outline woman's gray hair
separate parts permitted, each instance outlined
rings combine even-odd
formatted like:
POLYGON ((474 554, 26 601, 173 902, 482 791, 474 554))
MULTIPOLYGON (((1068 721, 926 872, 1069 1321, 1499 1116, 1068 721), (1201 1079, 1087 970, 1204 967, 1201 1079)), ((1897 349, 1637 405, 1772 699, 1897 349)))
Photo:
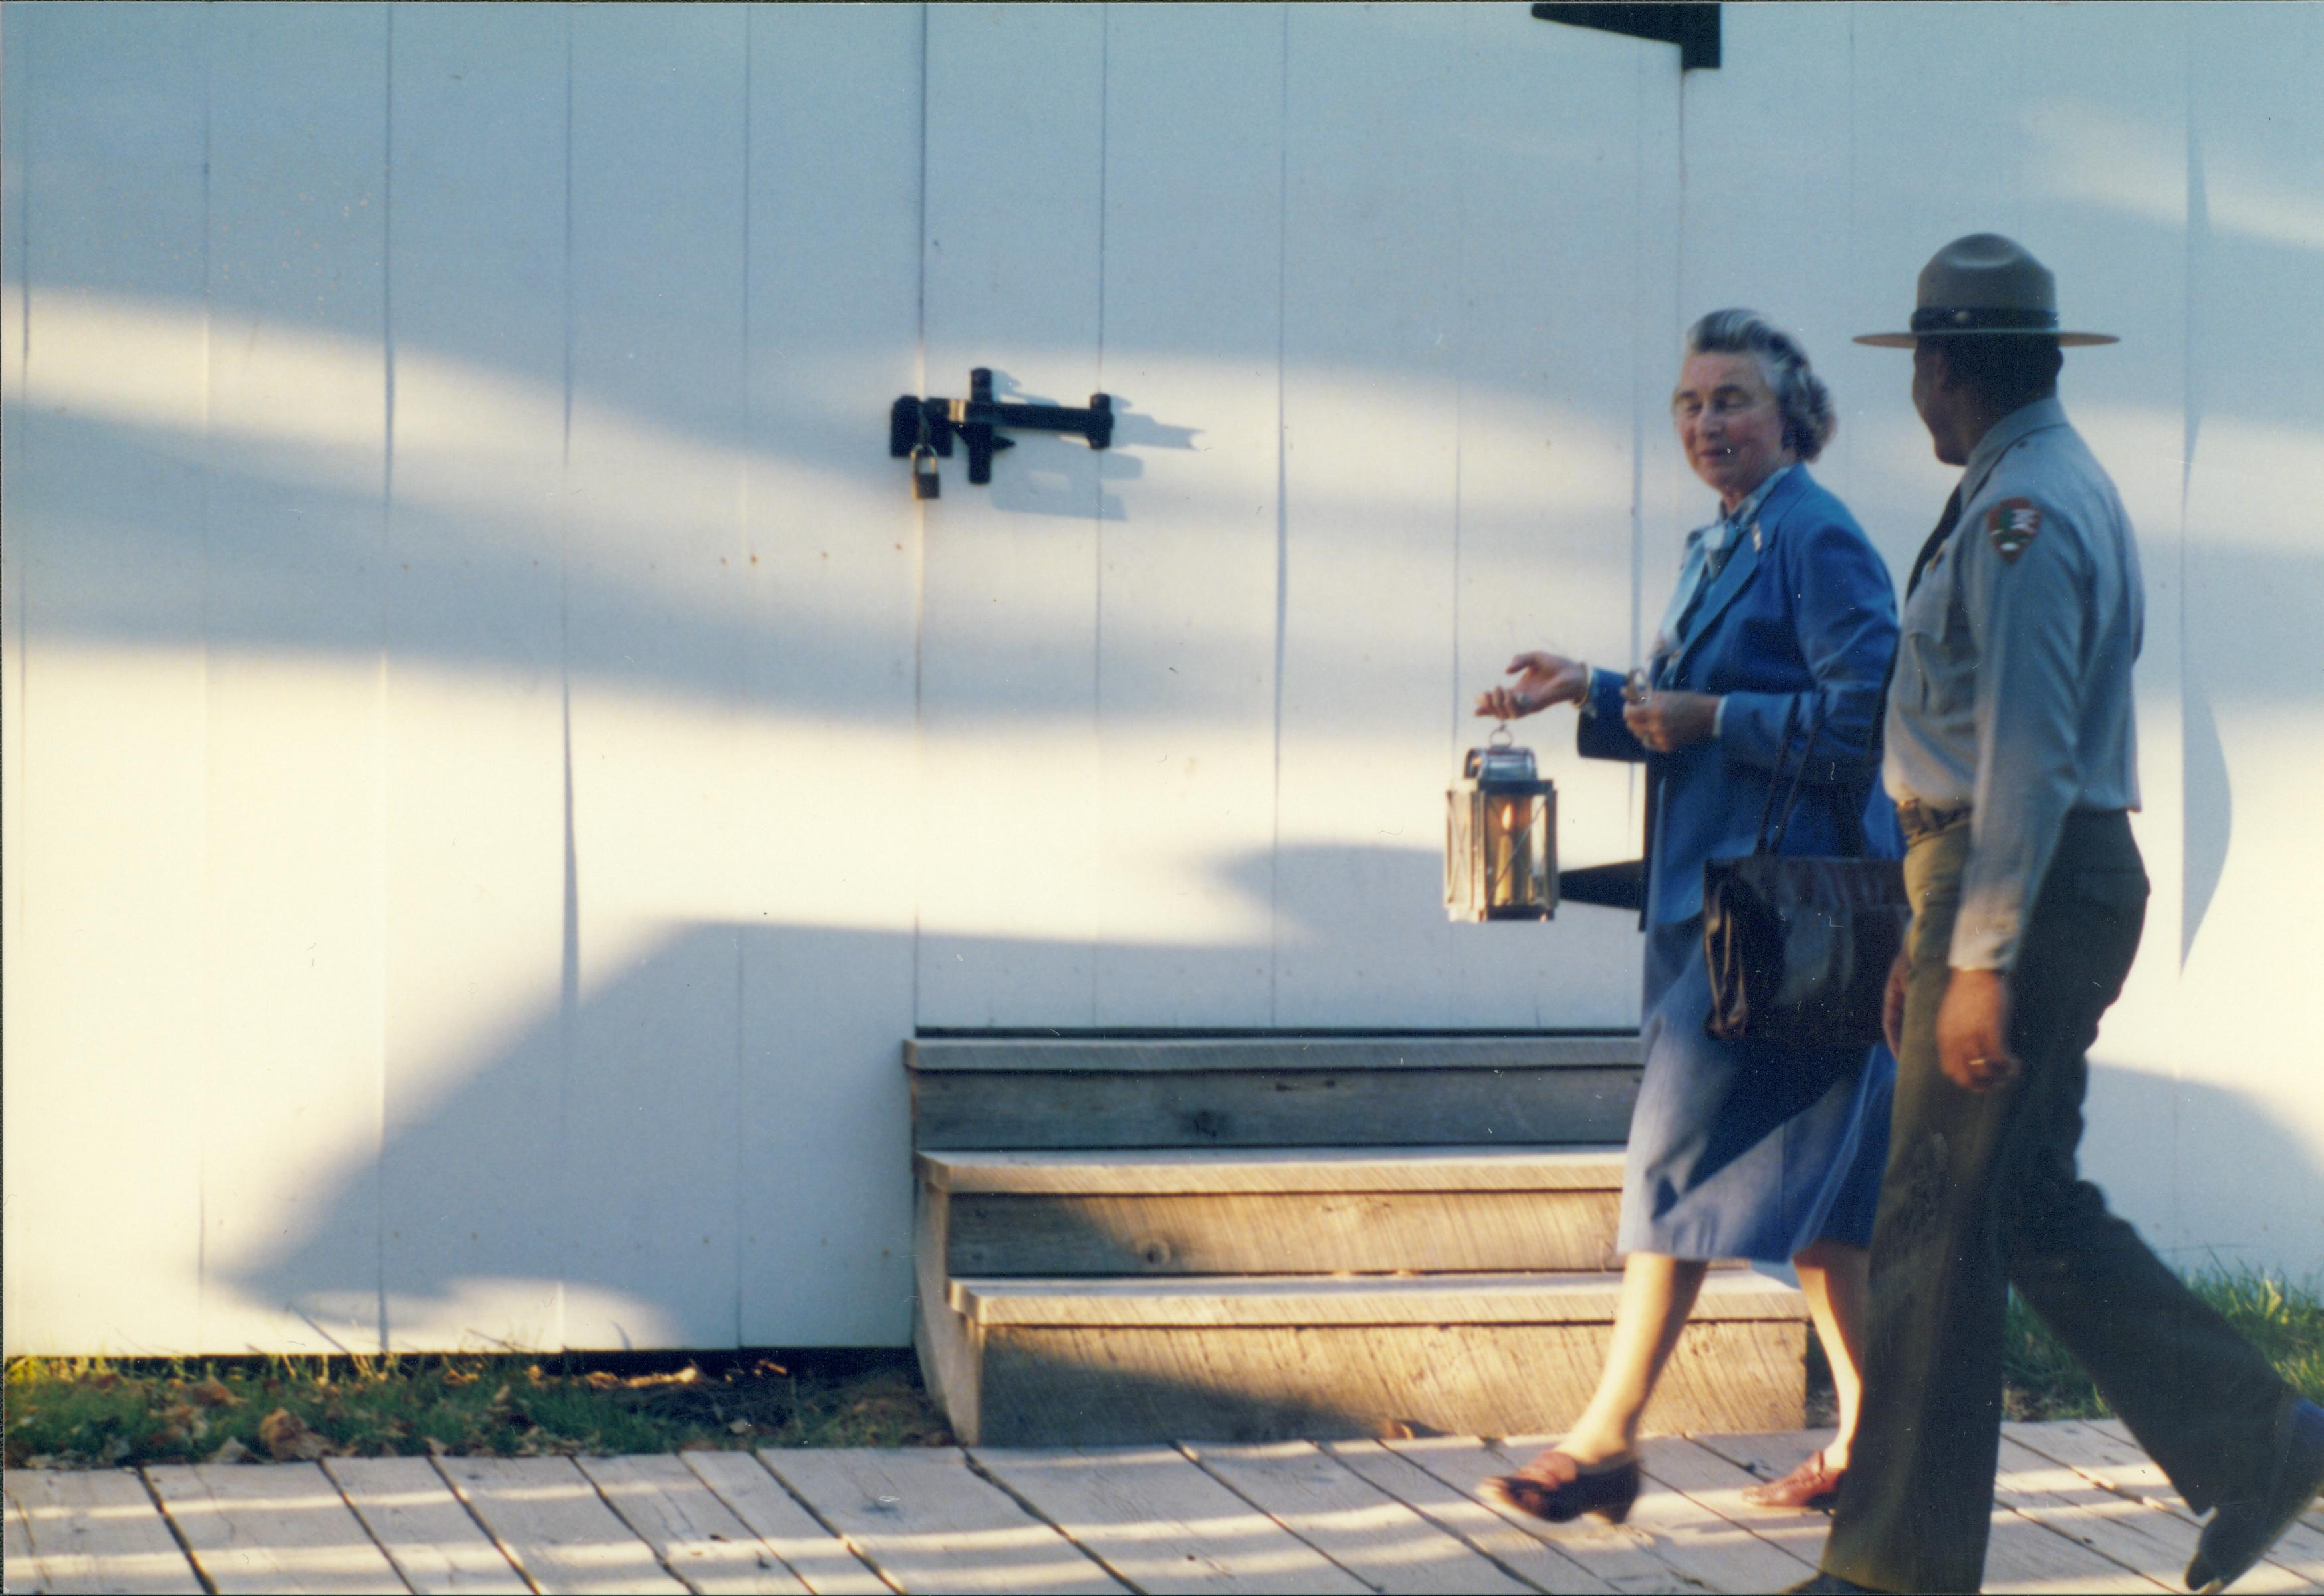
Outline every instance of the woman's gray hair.
POLYGON ((1813 371, 1807 355, 1795 340, 1757 312, 1740 308, 1716 310, 1701 318, 1685 334, 1685 354, 1739 354, 1754 356, 1777 401, 1784 424, 1784 444, 1804 461, 1815 460, 1835 432, 1838 422, 1828 388, 1813 371))

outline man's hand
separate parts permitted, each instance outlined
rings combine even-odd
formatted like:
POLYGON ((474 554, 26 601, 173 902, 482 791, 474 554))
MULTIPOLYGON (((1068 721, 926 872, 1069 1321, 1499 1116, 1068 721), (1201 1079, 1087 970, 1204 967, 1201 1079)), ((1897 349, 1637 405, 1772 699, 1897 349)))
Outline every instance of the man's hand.
POLYGON ((1887 978, 1884 996, 1882 1027, 1885 1039, 1892 1055, 1901 1056, 1904 1018, 1910 966, 1909 946, 1901 948, 1892 964, 1887 978))
POLYGON ((1639 742, 1652 752, 1668 752, 1709 741, 1714 736, 1719 697, 1679 690, 1652 693, 1644 702, 1628 705, 1624 711, 1625 724, 1639 742))
POLYGON ((2018 1075, 2019 1064, 2007 1051, 2009 1001, 2005 975, 1994 970, 1952 970, 1936 1024, 1940 1067, 1946 1077, 1961 1089, 1974 1093, 1990 1092, 2007 1084, 2018 1075))
POLYGON ((1505 720, 1519 718, 1562 702, 1582 703, 1589 695, 1589 678, 1580 662, 1555 654, 1537 651, 1519 654, 1511 661, 1505 673, 1519 678, 1516 683, 1488 689, 1480 696, 1475 714, 1480 716, 1505 720))

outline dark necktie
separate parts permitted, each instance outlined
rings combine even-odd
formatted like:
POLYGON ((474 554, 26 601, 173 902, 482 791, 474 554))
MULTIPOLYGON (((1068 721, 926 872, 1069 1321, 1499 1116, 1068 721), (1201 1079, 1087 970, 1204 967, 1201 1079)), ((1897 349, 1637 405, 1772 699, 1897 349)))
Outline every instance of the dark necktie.
POLYGON ((1960 489, 1958 484, 1947 501, 1939 523, 1922 548, 1911 569, 1906 593, 1908 599, 1943 543, 1957 525, 1961 511, 1960 489))

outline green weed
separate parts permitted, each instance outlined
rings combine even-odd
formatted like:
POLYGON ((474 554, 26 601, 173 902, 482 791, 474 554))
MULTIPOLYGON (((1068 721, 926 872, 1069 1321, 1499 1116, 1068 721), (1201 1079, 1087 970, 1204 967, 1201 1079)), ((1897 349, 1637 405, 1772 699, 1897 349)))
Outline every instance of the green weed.
POLYGON ((651 1453, 705 1447, 913 1445, 949 1440, 905 1352, 826 1352, 705 1358, 478 1355, 168 1360, 16 1359, 6 1367, 5 1451, 7 1466, 77 1466, 350 1456, 651 1453))

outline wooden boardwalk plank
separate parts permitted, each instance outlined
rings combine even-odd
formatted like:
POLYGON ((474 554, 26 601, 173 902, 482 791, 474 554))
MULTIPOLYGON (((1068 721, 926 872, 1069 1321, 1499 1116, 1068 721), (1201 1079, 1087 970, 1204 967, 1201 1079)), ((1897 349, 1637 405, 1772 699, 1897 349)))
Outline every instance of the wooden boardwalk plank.
POLYGON ((327 1475, 312 1462, 257 1465, 150 1466, 144 1475, 208 1585, 223 1596, 235 1592, 402 1592, 407 1587, 327 1475))
POLYGON ((7 1589, 60 1592, 137 1591, 199 1593, 204 1589, 139 1478, 127 1471, 7 1471, 4 1473, 10 1529, 7 1562, 7 1589), (20 1566, 18 1536, 28 1545, 20 1566))
POLYGON ((1065 1596, 1118 1596, 1123 1588, 1094 1561, 1003 1491, 972 1471, 958 1450, 844 1450, 761 1453, 761 1460, 826 1525, 902 1592, 1038 1592, 1065 1596))
POLYGON ((5 1509, 5 1544, 0 1544, 0 1591, 11 1596, 19 1591, 44 1591, 50 1588, 38 1580, 28 1527, 13 1494, 0 1496, 0 1509, 5 1509))
MULTIPOLYGON (((2152 1592, 2153 1582, 2101 1557, 2088 1546, 1997 1502, 1987 1552, 1985 1589, 1993 1591, 2089 1591, 2152 1592)), ((1697 1443, 1708 1451, 1748 1469, 1763 1479, 1775 1478, 1790 1470, 1829 1438, 1829 1431, 1795 1431, 1750 1435, 1696 1436, 1697 1443)), ((1812 1527, 1817 1554, 1830 1519, 1818 1514, 1798 1516, 1803 1523, 1812 1527)))
MULTIPOLYGON (((1818 1563, 1831 1522, 1824 1513, 1757 1508, 1743 1501, 1743 1492, 1759 1481, 1760 1477, 1689 1438, 1671 1436, 1648 1439, 1642 1445, 1642 1463, 1647 1475, 1691 1506, 1681 1511, 1660 1492, 1651 1495, 1655 1510, 1668 1516, 1668 1529, 1658 1523, 1645 1526, 1674 1540, 1683 1540, 1726 1572, 1715 1582, 1728 1589, 1753 1589, 1753 1585, 1733 1583, 1734 1578, 1759 1578, 1764 1589, 1778 1589, 1808 1577, 1818 1563), (1736 1532, 1750 1536, 1762 1550, 1729 1546, 1725 1537, 1736 1532), (1725 1522, 1727 1530, 1693 1516, 1700 1512, 1725 1522)), ((1633 1524, 1648 1509, 1649 1497, 1643 1494, 1633 1524)))
MULTIPOLYGON (((2173 1591, 2183 1588, 2183 1573, 2195 1550, 2200 1530, 2192 1522, 2104 1488, 2069 1466, 2047 1458, 2006 1435, 2001 1444, 1996 1501, 2173 1591)), ((2315 1585, 2288 1570, 2264 1561, 2236 1582, 2236 1590, 2258 1592, 2313 1590, 2315 1585)))
POLYGON ((1517 1527, 1557 1548, 1618 1591, 1658 1591, 1699 1589, 1702 1582, 1667 1556, 1656 1537, 1644 1529, 1609 1524, 1592 1515, 1563 1524, 1551 1524, 1488 1501, 1480 1492, 1485 1479, 1517 1469, 1535 1448, 1511 1442, 1508 1451, 1478 1441, 1434 1438, 1387 1443, 1391 1450, 1414 1461, 1446 1482, 1488 1506, 1517 1527))
POLYGON ((543 1596, 599 1592, 683 1592, 687 1588, 660 1567, 652 1552, 599 1497, 593 1484, 570 1460, 559 1458, 446 1458, 436 1459, 438 1470, 503 1551, 543 1596))
POLYGON ((605 1502, 652 1548, 657 1557, 691 1590, 710 1596, 741 1593, 744 1596, 807 1596, 807 1587, 676 1454, 578 1459, 605 1502))
POLYGON ((1141 1447, 1112 1449, 973 1450, 977 1463, 1137 1590, 1157 1596, 1228 1596, 1232 1593, 1366 1592, 1369 1587, 1231 1491, 1174 1448, 1141 1447))
POLYGON ((1374 1440, 1323 1443, 1322 1450, 1354 1472, 1537 1589, 1546 1592, 1594 1596, 1614 1589, 1565 1554, 1514 1527, 1500 1513, 1374 1440))
POLYGON ((1259 1445, 1183 1444, 1181 1449, 1213 1476, 1337 1564, 1383 1592, 1523 1593, 1533 1591, 1473 1549, 1305 1441, 1259 1445))
POLYGON ((529 1592, 530 1588, 424 1458, 325 1459, 322 1467, 412 1591, 425 1593, 529 1592))
POLYGON ((680 1453, 685 1464, 767 1545, 778 1554, 816 1596, 890 1596, 891 1588, 831 1532, 816 1521, 772 1473, 749 1453, 719 1451, 680 1453))
MULTIPOLYGON (((2201 1522, 2159 1468, 2144 1453, 2118 1420, 2004 1425, 2005 1436, 2040 1455, 2072 1468, 2103 1488, 2147 1503, 2191 1525, 2201 1522)), ((2324 1532, 2303 1523, 2294 1525, 2272 1550, 2265 1561, 2292 1573, 2309 1586, 2324 1586, 2324 1532)))

